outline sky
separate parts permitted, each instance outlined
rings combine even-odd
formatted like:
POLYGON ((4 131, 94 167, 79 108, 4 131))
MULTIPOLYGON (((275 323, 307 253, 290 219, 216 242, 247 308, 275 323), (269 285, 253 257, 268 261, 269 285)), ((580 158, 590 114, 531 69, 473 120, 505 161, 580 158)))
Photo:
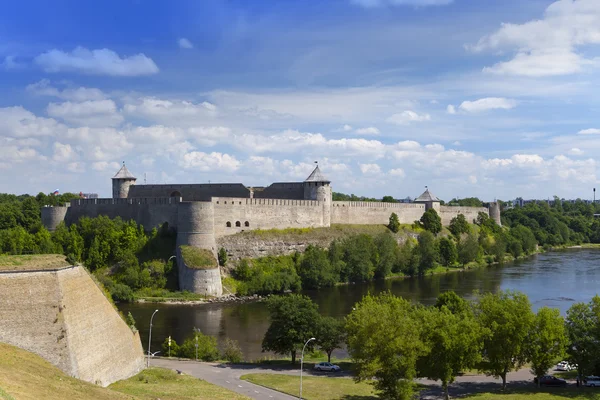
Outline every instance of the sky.
POLYGON ((123 161, 141 184, 240 182, 250 186, 306 179, 317 160, 323 173, 331 180, 334 191, 371 197, 390 195, 397 198, 416 197, 427 187, 441 199, 477 196, 484 200, 524 198, 591 198, 598 183, 600 138, 600 1, 596 0, 253 0, 156 1, 108 0, 101 2, 24 0, 3 4, 0 16, 0 193, 94 192, 105 198, 111 195, 111 179, 123 161))

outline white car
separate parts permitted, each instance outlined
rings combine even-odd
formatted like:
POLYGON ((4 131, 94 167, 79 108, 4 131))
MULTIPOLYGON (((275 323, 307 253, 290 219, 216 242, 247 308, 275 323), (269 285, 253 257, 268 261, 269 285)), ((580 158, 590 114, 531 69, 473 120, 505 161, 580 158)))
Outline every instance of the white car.
POLYGON ((562 361, 557 364, 556 369, 558 371, 570 371, 576 368, 577 367, 573 365, 566 361, 562 361))
POLYGON ((337 365, 332 364, 328 362, 322 362, 317 364, 316 364, 313 369, 317 371, 330 371, 337 372, 341 370, 341 368, 337 365))
POLYGON ((588 376, 583 379, 583 382, 586 386, 591 387, 600 387, 600 377, 596 376, 588 376))

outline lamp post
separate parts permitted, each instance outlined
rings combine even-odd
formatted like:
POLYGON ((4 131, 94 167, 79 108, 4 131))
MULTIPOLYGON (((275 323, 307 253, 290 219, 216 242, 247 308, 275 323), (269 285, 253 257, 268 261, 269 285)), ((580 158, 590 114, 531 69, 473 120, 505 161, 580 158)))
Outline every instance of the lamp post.
POLYGON ((149 339, 148 350, 147 367, 149 367, 149 364, 151 353, 150 351, 151 343, 152 323, 154 315, 158 312, 158 309, 156 309, 152 315, 151 318, 150 322, 149 339))
POLYGON ((310 341, 315 340, 317 340, 313 337, 306 341, 306 342, 303 347, 301 357, 301 362, 300 381, 300 388, 299 399, 302 400, 302 381, 303 363, 303 356, 305 348, 310 341))

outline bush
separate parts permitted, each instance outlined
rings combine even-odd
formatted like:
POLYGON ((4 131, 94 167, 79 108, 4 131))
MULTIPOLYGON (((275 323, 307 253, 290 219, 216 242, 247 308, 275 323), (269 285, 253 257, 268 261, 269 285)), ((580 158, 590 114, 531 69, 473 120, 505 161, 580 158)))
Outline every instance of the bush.
POLYGON ((241 349, 237 341, 227 338, 225 342, 225 347, 223 351, 223 358, 230 363, 239 363, 243 361, 243 354, 241 349))
POLYGON ((124 284, 118 283, 114 283, 111 287, 107 287, 114 301, 121 302, 134 302, 134 294, 132 289, 128 286, 124 284))
POLYGON ((227 251, 224 249, 226 248, 220 248, 218 252, 218 262, 220 266, 225 266, 227 262, 227 251))
POLYGON ((235 277, 244 281, 237 288, 237 294, 242 295, 281 293, 287 291, 298 291, 301 287, 301 280, 296 270, 292 256, 270 256, 252 260, 252 267, 247 261, 242 260, 235 271, 235 277))
POLYGON ((392 232, 396 233, 398 232, 400 228, 400 224, 398 216, 396 213, 392 213, 389 219, 388 227, 392 232))
POLYGON ((216 338, 203 334, 199 329, 195 329, 192 336, 186 339, 180 347, 178 354, 181 357, 192 359, 196 359, 196 344, 198 345, 197 352, 198 360, 207 361, 213 361, 219 359, 219 352, 217 346, 217 342, 216 338))
POLYGON ((171 339, 171 345, 169 349, 169 338, 166 338, 162 345, 162 356, 179 357, 180 355, 180 347, 174 339, 171 339))

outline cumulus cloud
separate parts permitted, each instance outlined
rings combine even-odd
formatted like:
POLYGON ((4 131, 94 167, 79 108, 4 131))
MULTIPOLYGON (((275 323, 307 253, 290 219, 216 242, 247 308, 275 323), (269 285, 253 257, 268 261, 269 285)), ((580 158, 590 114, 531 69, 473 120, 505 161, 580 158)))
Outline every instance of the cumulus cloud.
POLYGON ((107 161, 98 161, 100 162, 96 162, 92 163, 92 169, 96 170, 97 171, 115 171, 119 169, 120 168, 120 164, 119 163, 114 161, 111 162, 107 161))
POLYGON ((3 59, 5 60, 0 64, 0 68, 8 71, 11 70, 19 69, 24 67, 24 65, 16 61, 16 57, 14 56, 7 56, 3 59))
POLYGON ((217 114, 217 107, 213 104, 209 102, 194 103, 189 101, 181 100, 165 100, 153 97, 145 97, 133 100, 128 100, 123 109, 125 113, 135 116, 143 117, 149 120, 171 123, 178 125, 186 123, 197 124, 209 119, 212 120, 217 114))
POLYGON ((0 108, 0 136, 10 137, 25 138, 48 136, 54 135, 67 129, 66 127, 55 120, 51 118, 38 117, 34 114, 20 106, 14 107, 0 108))
POLYGON ((159 69, 152 59, 141 53, 127 57, 121 57, 115 52, 109 49, 103 49, 91 50, 81 47, 77 47, 71 52, 66 52, 56 49, 38 55, 33 61, 46 72, 50 73, 67 72, 76 72, 93 75, 126 76, 135 76, 150 75, 158 73, 159 69))
POLYGON ((355 133, 365 135, 378 135, 380 132, 378 128, 374 127, 365 127, 367 128, 362 128, 356 129, 355 133))
POLYGON ((488 98, 484 98, 473 101, 463 101, 459 107, 460 110, 471 113, 475 113, 485 111, 496 109, 504 109, 506 110, 511 109, 517 106, 517 102, 512 99, 490 97, 488 98))
POLYGON ((232 172, 237 170, 241 164, 234 156, 217 152, 207 153, 196 151, 195 151, 184 154, 180 162, 181 167, 188 169, 193 169, 205 172, 212 171, 217 171, 232 172))
POLYGON ((54 151, 53 160, 58 162, 65 163, 71 161, 77 157, 76 153, 70 144, 64 144, 59 142, 55 142, 53 148, 54 146, 54 151))
POLYGON ((381 169, 379 165, 375 164, 359 164, 359 167, 362 173, 366 175, 370 175, 379 174, 381 173, 381 169))
POLYGON ((572 74, 582 71, 585 66, 596 64, 594 59, 586 58, 582 49, 586 46, 600 43, 600 10, 597 0, 560 0, 548 5, 541 19, 532 20, 522 24, 505 23, 495 32, 480 39, 477 44, 466 47, 471 50, 477 52, 488 50, 499 52, 511 52, 515 55, 510 60, 500 62, 490 67, 486 67, 483 71, 498 74, 538 77, 572 74))
POLYGON ((189 40, 186 38, 179 38, 178 40, 178 44, 180 48, 185 49, 191 49, 194 47, 190 40, 189 40))
POLYGON ((581 130, 577 133, 579 134, 584 135, 591 135, 600 134, 600 129, 594 128, 590 128, 588 129, 581 130))
POLYGON ((446 110, 447 110, 448 115, 449 114, 456 114, 456 109, 454 105, 448 105, 446 110))
POLYGON ((50 81, 46 79, 43 79, 38 82, 31 84, 26 87, 26 91, 37 96, 51 96, 66 100, 75 101, 79 102, 89 100, 102 100, 108 98, 100 89, 83 87, 73 88, 68 87, 61 90, 56 87, 52 86, 50 81))
POLYGON ((577 156, 579 155, 583 155, 584 153, 585 152, 580 149, 575 147, 569 150, 568 154, 577 156))
POLYGON ((394 168, 396 169, 392 169, 389 171, 389 175, 399 178, 404 178, 406 174, 405 175, 405 171, 401 168, 394 168))
POLYGON ((453 3, 454 0, 350 0, 351 3, 365 8, 391 7, 394 6, 414 6, 418 7, 435 6, 447 5, 453 3))
POLYGON ((90 100, 82 102, 77 102, 49 103, 47 109, 48 115, 56 118, 60 118, 72 124, 82 126, 114 126, 119 124, 123 121, 123 117, 118 112, 115 102, 112 100, 90 100))
POLYGON ((413 111, 407 110, 400 113, 394 114, 387 119, 388 122, 399 125, 407 125, 413 122, 418 122, 429 121, 431 118, 429 114, 419 114, 413 111))

